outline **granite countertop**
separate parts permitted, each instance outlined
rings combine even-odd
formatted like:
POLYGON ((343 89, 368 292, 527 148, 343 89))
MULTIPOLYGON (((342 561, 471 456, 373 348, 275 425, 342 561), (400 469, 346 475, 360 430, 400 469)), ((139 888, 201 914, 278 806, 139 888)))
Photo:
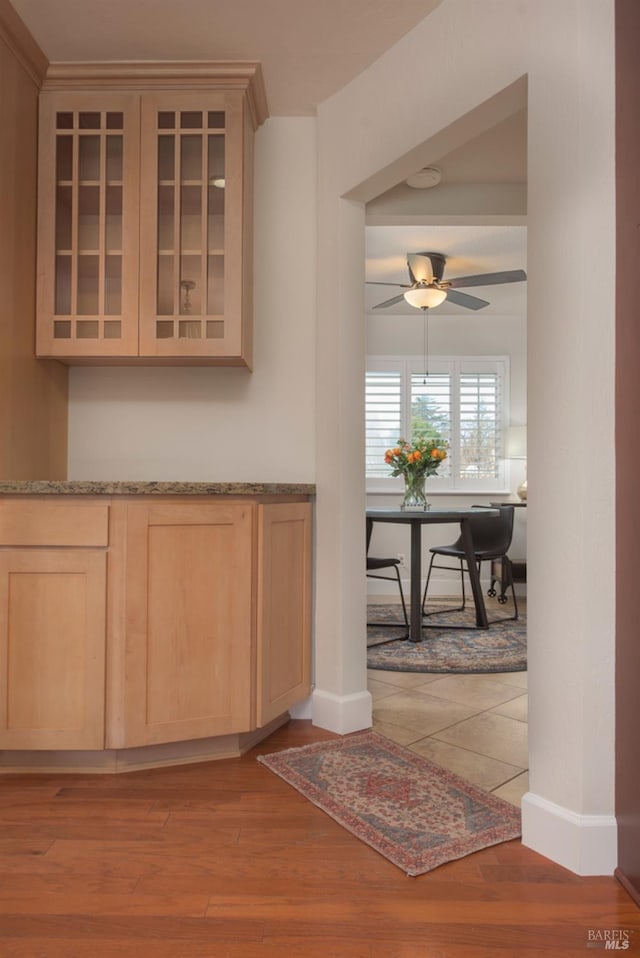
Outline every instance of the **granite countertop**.
POLYGON ((162 495, 205 496, 222 495, 235 496, 294 495, 315 495, 316 488, 314 484, 298 483, 213 482, 163 481, 95 481, 73 480, 4 481, 0 480, 0 495, 162 495))

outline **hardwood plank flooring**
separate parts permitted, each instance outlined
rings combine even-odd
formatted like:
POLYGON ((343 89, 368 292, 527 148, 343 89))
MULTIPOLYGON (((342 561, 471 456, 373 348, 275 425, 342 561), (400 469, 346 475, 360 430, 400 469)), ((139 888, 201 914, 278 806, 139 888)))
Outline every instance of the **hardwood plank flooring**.
POLYGON ((579 878, 514 841, 489 848, 413 879, 358 840, 256 761, 257 754, 335 737, 302 721, 289 723, 241 759, 112 775, 12 774, 0 777, 0 958, 268 958, 528 958, 532 956, 583 956, 590 947, 589 932, 623 930, 629 933, 628 955, 640 954, 640 911, 614 878, 579 878))

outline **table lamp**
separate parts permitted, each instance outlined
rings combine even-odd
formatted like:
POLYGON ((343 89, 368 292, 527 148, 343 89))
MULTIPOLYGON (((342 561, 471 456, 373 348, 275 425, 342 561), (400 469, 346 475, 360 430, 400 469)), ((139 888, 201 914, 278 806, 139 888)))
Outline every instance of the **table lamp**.
POLYGON ((526 425, 508 426, 505 436, 505 458, 512 460, 520 460, 524 461, 524 479, 518 487, 516 492, 522 501, 527 501, 527 476, 526 471, 527 449, 527 429, 526 425))

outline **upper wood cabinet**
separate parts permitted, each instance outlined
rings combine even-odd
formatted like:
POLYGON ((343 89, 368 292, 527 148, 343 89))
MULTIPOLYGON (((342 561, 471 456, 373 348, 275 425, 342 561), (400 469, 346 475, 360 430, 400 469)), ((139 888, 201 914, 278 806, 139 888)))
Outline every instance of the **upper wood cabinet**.
POLYGON ((39 154, 37 354, 70 360, 87 356, 136 356, 138 352, 138 305, 140 138, 138 97, 130 95, 55 94, 41 94, 39 122, 39 154))
POLYGON ((117 362, 252 365, 252 227, 253 133, 266 111, 258 66, 224 70, 225 65, 179 65, 146 66, 131 64, 125 72, 113 65, 50 67, 40 98, 37 355, 69 362, 117 362))

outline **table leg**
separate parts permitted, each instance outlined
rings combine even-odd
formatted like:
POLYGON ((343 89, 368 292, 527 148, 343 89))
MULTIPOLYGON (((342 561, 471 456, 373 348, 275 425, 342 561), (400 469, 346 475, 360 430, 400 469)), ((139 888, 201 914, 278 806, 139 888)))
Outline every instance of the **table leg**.
POLYGON ((480 579, 473 549, 473 542, 469 520, 463 519, 461 522, 461 533, 472 591, 476 614, 476 627, 487 629, 489 625, 481 587, 480 579))
POLYGON ((411 555, 410 559, 411 567, 411 581, 410 586, 411 590, 410 603, 410 642, 422 642, 421 579, 421 523, 417 521, 411 521, 411 555))

